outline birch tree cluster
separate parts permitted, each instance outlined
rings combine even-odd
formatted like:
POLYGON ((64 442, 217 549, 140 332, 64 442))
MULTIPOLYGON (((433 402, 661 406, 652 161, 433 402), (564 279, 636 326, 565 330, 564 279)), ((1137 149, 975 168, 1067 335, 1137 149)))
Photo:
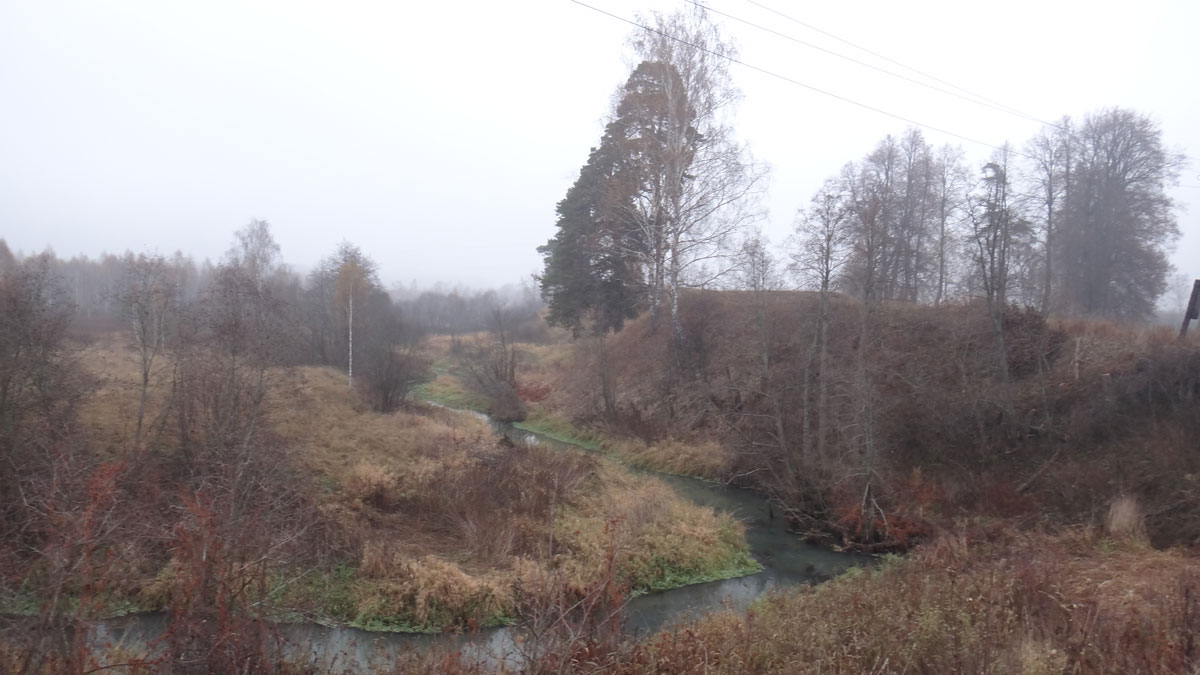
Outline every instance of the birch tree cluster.
POLYGON ((958 147, 933 148, 916 128, 882 139, 863 159, 846 164, 838 175, 826 181, 799 215, 791 253, 807 287, 839 290, 870 302, 895 301, 940 305, 948 300, 983 299, 991 308, 1013 303, 1050 314, 1125 321, 1149 318, 1172 270, 1166 255, 1179 235, 1172 198, 1165 192, 1177 179, 1185 158, 1165 148, 1160 129, 1149 117, 1115 107, 1090 114, 1078 122, 1066 117, 1045 129, 1019 149, 1007 144, 973 167, 958 147))

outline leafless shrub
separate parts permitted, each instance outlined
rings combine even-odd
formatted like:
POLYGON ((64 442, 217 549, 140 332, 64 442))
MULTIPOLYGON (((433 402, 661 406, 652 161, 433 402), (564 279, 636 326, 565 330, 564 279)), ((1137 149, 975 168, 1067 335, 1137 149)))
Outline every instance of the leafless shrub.
POLYGON ((545 549, 551 544, 551 529, 555 507, 570 502, 579 488, 593 473, 595 460, 582 453, 539 449, 520 444, 502 443, 490 452, 477 456, 461 466, 441 466, 429 480, 437 489, 417 490, 399 502, 399 506, 416 517, 425 519, 436 528, 448 528, 463 540, 473 553, 489 558, 517 555, 545 549))
POLYGON ((514 602, 520 636, 517 644, 524 671, 533 674, 604 672, 616 665, 630 646, 624 627, 624 608, 630 597, 630 583, 618 573, 620 549, 616 522, 610 522, 606 528, 606 547, 602 566, 593 582, 582 585, 573 584, 562 571, 529 567, 514 588, 514 602))
POLYGON ((363 362, 362 380, 365 385, 362 390, 365 397, 376 412, 393 412, 405 403, 412 388, 429 377, 431 362, 421 349, 426 335, 414 324, 400 316, 399 312, 384 295, 375 302, 374 315, 363 330, 359 331, 359 347, 363 362))
POLYGON ((489 415, 503 421, 522 421, 527 413, 526 406, 518 395, 517 373, 518 365, 522 358, 521 350, 516 345, 513 333, 515 320, 513 313, 505 307, 495 307, 492 312, 489 332, 461 342, 461 353, 458 358, 459 365, 468 374, 468 383, 475 391, 489 399, 489 415))

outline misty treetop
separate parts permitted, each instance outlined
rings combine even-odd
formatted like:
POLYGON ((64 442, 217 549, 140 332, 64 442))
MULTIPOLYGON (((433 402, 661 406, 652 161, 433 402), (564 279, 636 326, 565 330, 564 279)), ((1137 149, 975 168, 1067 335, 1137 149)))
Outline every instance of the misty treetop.
POLYGON ((957 148, 933 149, 916 129, 909 129, 899 140, 889 135, 861 160, 847 164, 836 178, 829 179, 798 218, 795 254, 802 268, 811 267, 812 251, 831 245, 829 260, 838 260, 837 275, 827 279, 840 289, 871 301, 941 302, 953 298, 981 298, 996 306, 1012 302, 1055 314, 1122 320, 1148 319, 1172 269, 1165 254, 1179 235, 1171 198, 1164 191, 1176 180, 1184 158, 1165 150, 1159 128, 1147 116, 1114 107, 1088 115, 1080 125, 1067 118, 1045 129, 1019 152, 1006 144, 973 172, 957 148))
POLYGON ((1062 205, 1059 215, 1062 243, 1051 250, 1049 256, 1057 260, 1060 273, 1051 276, 1052 297, 1057 297, 1060 307, 1073 313, 1124 319, 1142 318, 1152 310, 1155 301, 1165 289, 1167 275, 1171 268, 1165 252, 1180 236, 1172 199, 1165 193, 1165 188, 1176 183, 1185 158, 1164 148, 1160 127, 1148 117, 1116 107, 1086 117, 1076 131, 1064 120, 1061 163, 1062 205))
POLYGON ((651 17, 655 28, 632 38, 633 51, 640 60, 621 89, 598 148, 593 148, 578 178, 558 207, 557 234, 539 250, 545 258, 540 288, 549 306, 549 320, 578 332, 586 324, 599 331, 619 329, 625 320, 647 309, 656 328, 664 315, 669 315, 673 333, 679 333, 678 296, 681 286, 703 284, 727 270, 722 260, 733 239, 759 216, 756 197, 766 172, 734 137, 727 117, 739 95, 729 78, 727 57, 735 52, 701 10, 651 17))

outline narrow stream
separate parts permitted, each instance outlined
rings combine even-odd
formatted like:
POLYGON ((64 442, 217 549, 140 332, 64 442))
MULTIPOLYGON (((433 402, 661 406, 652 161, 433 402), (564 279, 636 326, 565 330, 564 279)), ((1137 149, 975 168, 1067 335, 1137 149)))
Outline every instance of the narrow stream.
MULTIPOLYGON (((851 567, 870 564, 871 556, 840 552, 807 543, 788 531, 782 519, 774 518, 767 499, 751 491, 671 474, 643 471, 660 479, 690 501, 734 516, 746 524, 746 537, 752 554, 764 567, 763 571, 746 577, 696 584, 634 598, 627 604, 627 628, 636 636, 646 636, 658 630, 721 609, 744 612, 754 600, 769 590, 817 582, 834 576, 851 567)), ((507 627, 484 629, 473 635, 384 633, 314 624, 283 624, 276 627, 287 644, 285 654, 290 659, 310 663, 323 673, 366 673, 389 670, 388 665, 405 652, 435 647, 462 649, 468 658, 519 668, 520 660, 516 629, 507 627)), ((100 622, 93 627, 95 645, 146 645, 166 631, 166 616, 160 613, 131 616, 100 622)), ((559 448, 575 446, 475 414, 491 423, 497 434, 521 442, 559 448)))
MULTIPOLYGON (((652 471, 634 469, 639 472, 655 476, 671 487, 681 496, 699 505, 732 515, 746 525, 746 538, 752 554, 764 568, 762 572, 744 577, 691 585, 633 598, 627 607, 629 627, 636 634, 643 635, 712 611, 726 608, 744 612, 756 598, 769 590, 817 582, 837 575, 851 567, 868 565, 874 559, 870 556, 837 551, 805 542, 788 530, 784 519, 775 517, 767 499, 754 492, 694 478, 652 471)), ((511 440, 551 447, 577 447, 570 444, 488 419, 498 434, 508 436, 511 440)))

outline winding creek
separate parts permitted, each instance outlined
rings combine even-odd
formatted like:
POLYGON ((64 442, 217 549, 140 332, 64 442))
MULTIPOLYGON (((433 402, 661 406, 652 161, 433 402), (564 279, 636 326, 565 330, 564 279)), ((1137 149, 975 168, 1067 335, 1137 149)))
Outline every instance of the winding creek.
MULTIPOLYGON (((871 556, 840 552, 807 543, 788 532, 782 519, 773 518, 767 499, 753 492, 687 477, 649 471, 690 501, 731 514, 746 524, 746 536, 752 554, 763 565, 763 571, 748 576, 691 585, 633 598, 626 607, 628 630, 640 637, 715 610, 745 611, 756 598, 769 591, 825 580, 851 567, 870 564, 871 556)), ((383 669, 403 652, 437 646, 462 649, 468 657, 519 667, 517 629, 506 627, 484 629, 473 635, 384 633, 314 624, 282 624, 277 627, 287 644, 285 655, 294 660, 307 662, 324 672, 370 672, 383 669)), ((161 613, 123 617, 94 625, 95 645, 144 645, 164 632, 167 620, 161 613)), ((489 419, 497 433, 519 442, 562 448, 576 446, 489 419)))
MULTIPOLYGON (((788 531, 784 519, 774 518, 767 499, 752 491, 679 475, 635 469, 639 472, 655 476, 670 486, 681 496, 699 505, 730 514, 745 524, 747 542, 754 557, 765 568, 761 572, 743 577, 691 585, 633 598, 627 607, 629 628, 637 634, 652 633, 662 628, 714 610, 726 608, 742 612, 762 594, 774 588, 784 588, 828 579, 851 567, 869 564, 874 559, 866 555, 842 552, 807 543, 788 531)), ((554 447, 576 447, 569 444, 489 419, 498 433, 517 441, 554 447)))

